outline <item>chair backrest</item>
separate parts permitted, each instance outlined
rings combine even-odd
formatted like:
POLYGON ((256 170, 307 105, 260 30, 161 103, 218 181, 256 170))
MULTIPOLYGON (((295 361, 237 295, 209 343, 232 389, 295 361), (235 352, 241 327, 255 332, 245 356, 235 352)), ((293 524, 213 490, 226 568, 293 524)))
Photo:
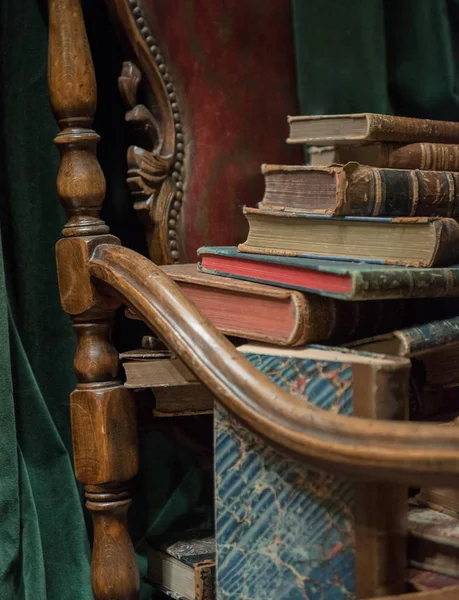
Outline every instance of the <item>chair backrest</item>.
POLYGON ((151 259, 158 263, 193 261, 200 245, 231 245, 244 240, 247 227, 241 209, 242 205, 255 205, 263 196, 263 181, 260 171, 260 163, 302 163, 302 150, 284 143, 287 134, 286 115, 297 112, 292 28, 290 3, 283 0, 212 1, 172 2, 165 0, 115 0, 107 4, 130 52, 130 60, 124 64, 119 86, 129 109, 126 117, 138 133, 137 144, 128 149, 128 183, 143 222, 147 229, 151 259))

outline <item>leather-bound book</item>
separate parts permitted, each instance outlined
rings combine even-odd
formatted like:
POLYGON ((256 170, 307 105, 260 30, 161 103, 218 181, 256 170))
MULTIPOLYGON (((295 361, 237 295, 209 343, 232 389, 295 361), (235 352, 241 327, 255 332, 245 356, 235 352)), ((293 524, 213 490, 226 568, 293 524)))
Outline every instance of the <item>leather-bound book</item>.
POLYGON ((244 212, 249 224, 249 231, 247 241, 237 247, 241 252, 295 256, 304 256, 368 262, 420 267, 447 266, 459 263, 459 225, 456 220, 449 218, 408 217, 403 218, 347 217, 333 217, 326 215, 257 209, 245 207, 244 212))
POLYGON ((314 166, 328 166, 334 164, 345 164, 349 162, 355 162, 376 167, 400 169, 412 169, 444 171, 459 171, 459 144, 442 144, 423 142, 418 142, 410 144, 400 144, 388 142, 374 142, 359 145, 331 146, 314 146, 309 148, 309 163, 314 166))
MULTIPOLYGON (((359 262, 333 260, 328 258, 295 257, 239 252, 236 247, 215 246, 198 249, 198 269, 206 273, 312 292, 322 295, 343 299, 362 300, 400 298, 421 298, 449 296, 459 296, 459 265, 448 268, 403 268, 399 266, 359 262)), ((449 311, 448 316, 455 314, 449 311)))
POLYGON ((393 217, 428 216, 459 217, 459 173, 453 172, 398 169, 386 169, 362 165, 355 162, 350 162, 343 166, 337 165, 319 167, 303 166, 261 165, 265 180, 265 194, 259 208, 262 208, 344 216, 393 217))
MULTIPOLYGON (((289 600, 293 598, 316 598, 344 600, 400 593, 404 590, 407 489, 399 485, 356 482, 327 473, 308 469, 304 463, 293 459, 250 431, 217 402, 215 412, 215 487, 218 598, 239 598, 273 600, 289 600)), ((283 349, 254 344, 238 347, 247 359, 276 384, 308 403, 327 411, 378 419, 402 419, 406 418, 409 363, 407 359, 354 352, 334 347, 312 346, 301 349, 283 349)))
POLYGON ((341 143, 347 144, 371 141, 459 143, 459 123, 434 120, 368 113, 357 113, 355 114, 325 115, 303 116, 289 116, 288 121, 290 128, 289 143, 305 143, 315 145, 327 145, 341 143))
POLYGON ((176 281, 186 296, 191 299, 219 330, 227 335, 284 346, 295 346, 318 341, 354 339, 360 335, 369 335, 373 332, 389 331, 404 323, 416 314, 411 304, 400 300, 388 301, 348 302, 273 286, 216 276, 198 272, 195 264, 163 266, 165 273, 176 281))
MULTIPOLYGON (((346 346, 358 350, 407 357, 412 360, 410 400, 410 420, 417 420, 444 415, 450 420, 452 414, 459 414, 459 316, 448 319, 438 320, 365 339, 347 343, 346 346)), ((458 492, 451 490, 451 497, 456 498, 456 510, 459 511, 458 492)))
POLYGON ((386 334, 353 342, 352 347, 360 350, 393 355, 414 357, 419 356, 429 362, 427 368, 430 380, 435 383, 449 384, 459 380, 459 370, 447 363, 446 358, 459 360, 459 316, 438 320, 401 330, 396 330, 386 334))
POLYGON ((159 540, 158 544, 152 544, 148 551, 148 559, 147 580, 167 595, 177 600, 215 600, 215 540, 212 532, 201 532, 197 531, 167 535, 159 540))
POLYGON ((459 519, 447 514, 428 508, 416 506, 411 506, 408 515, 408 527, 409 531, 408 544, 408 555, 409 563, 412 567, 423 569, 447 576, 459 578, 459 519))

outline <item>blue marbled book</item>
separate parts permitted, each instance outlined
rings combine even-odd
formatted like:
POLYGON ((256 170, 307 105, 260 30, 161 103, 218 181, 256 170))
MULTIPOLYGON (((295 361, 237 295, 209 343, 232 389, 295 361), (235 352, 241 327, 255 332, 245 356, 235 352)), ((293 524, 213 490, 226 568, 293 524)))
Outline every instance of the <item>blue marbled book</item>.
MULTIPOLYGON (((356 598, 356 525, 353 511, 357 486, 351 481, 329 474, 308 470, 302 464, 287 457, 249 431, 218 403, 215 408, 216 530, 217 556, 217 600, 350 600, 356 598)), ((404 418, 406 414, 406 389, 409 371, 409 360, 318 346, 289 350, 250 345, 239 348, 257 368, 284 389, 323 409, 348 415, 352 413, 379 418, 404 418), (354 387, 355 377, 364 376, 381 384, 372 386, 374 394, 363 394, 354 387), (386 376, 392 380, 389 386, 382 383, 386 376)), ((391 556, 391 574, 375 575, 390 578, 387 590, 398 592, 403 584, 404 572, 404 544, 397 544, 402 558, 391 556)), ((398 510, 405 510, 403 502, 395 503, 393 529, 388 522, 387 549, 391 535, 400 535, 400 515, 395 515, 398 510)), ((375 554, 383 558, 385 545, 379 541, 375 554)), ((367 556, 363 560, 371 571, 373 562, 367 556)), ((386 589, 380 580, 377 589, 386 589)))

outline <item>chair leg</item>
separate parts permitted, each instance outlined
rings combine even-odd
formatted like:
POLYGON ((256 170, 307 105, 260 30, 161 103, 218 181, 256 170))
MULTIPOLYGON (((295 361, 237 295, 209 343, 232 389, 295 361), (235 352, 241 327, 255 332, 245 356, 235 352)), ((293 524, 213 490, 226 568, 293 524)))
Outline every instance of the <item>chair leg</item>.
POLYGON ((103 486, 86 486, 87 507, 91 512, 94 525, 94 539, 91 574, 93 592, 96 600, 137 600, 139 591, 139 574, 131 541, 127 528, 127 512, 131 501, 127 491, 120 487, 115 488, 109 485, 103 486))
POLYGON ((90 320, 86 317, 75 319, 74 326, 78 335, 79 343, 75 359, 75 368, 79 381, 77 388, 71 395, 71 412, 75 470, 77 478, 85 484, 86 504, 92 515, 94 526, 94 538, 92 564, 92 586, 96 600, 137 600, 139 592, 139 576, 134 551, 127 527, 127 514, 131 501, 128 490, 129 481, 138 471, 137 426, 134 401, 130 392, 115 379, 118 369, 118 355, 110 340, 111 318, 90 320))

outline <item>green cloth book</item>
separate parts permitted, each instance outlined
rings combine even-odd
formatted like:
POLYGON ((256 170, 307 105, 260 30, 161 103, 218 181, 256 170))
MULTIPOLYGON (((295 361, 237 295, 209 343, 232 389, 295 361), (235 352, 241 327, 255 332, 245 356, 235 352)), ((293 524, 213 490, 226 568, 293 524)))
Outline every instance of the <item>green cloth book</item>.
POLYGON ((201 247, 198 251, 199 262, 198 269, 202 272, 299 290, 347 300, 357 300, 459 296, 459 265, 440 268, 403 267, 354 261, 332 259, 267 255, 238 252, 237 247, 215 246, 213 247, 201 247))

